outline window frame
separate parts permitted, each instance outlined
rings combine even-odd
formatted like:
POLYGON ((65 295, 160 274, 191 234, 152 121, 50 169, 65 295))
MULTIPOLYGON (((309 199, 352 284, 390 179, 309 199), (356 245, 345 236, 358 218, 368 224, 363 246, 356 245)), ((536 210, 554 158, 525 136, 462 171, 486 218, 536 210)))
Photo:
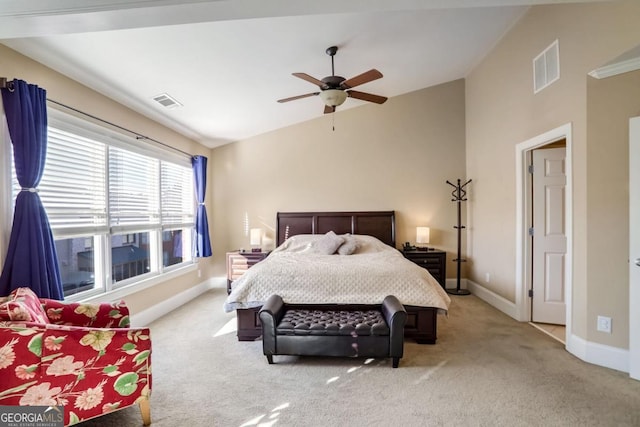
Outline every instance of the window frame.
MULTIPOLYGON (((191 169, 191 158, 186 154, 179 154, 170 149, 140 138, 136 138, 117 130, 112 129, 92 119, 69 113, 48 105, 47 109, 49 126, 82 137, 97 141, 106 145, 105 174, 105 196, 107 223, 105 227, 84 227, 52 229, 54 240, 79 238, 92 239, 95 257, 102 260, 94 265, 96 278, 100 273, 100 280, 96 280, 94 289, 80 292, 63 297, 65 301, 98 301, 107 298, 116 299, 153 286, 197 269, 197 259, 191 254, 188 260, 164 267, 162 247, 162 234, 165 229, 190 229, 193 234, 197 202, 192 190, 190 216, 193 221, 180 224, 172 223, 162 224, 162 201, 160 200, 160 223, 148 223, 135 227, 111 227, 109 211, 109 148, 112 147, 152 158, 157 164, 157 187, 161 187, 162 163, 166 162, 186 168, 191 169), (150 271, 115 282, 112 277, 111 240, 112 236, 120 234, 127 236, 139 232, 149 233, 149 265, 153 267, 150 271)), ((0 188, 0 212, 9 214, 2 216, 8 220, 0 222, 0 254, 4 260, 13 218, 14 200, 11 172, 14 167, 11 152, 11 144, 1 104, 0 115, 2 119, 0 126, 0 149, 5 160, 2 165, 5 172, 0 175, 0 184, 7 183, 0 188)), ((191 190, 196 185, 192 181, 191 190)))

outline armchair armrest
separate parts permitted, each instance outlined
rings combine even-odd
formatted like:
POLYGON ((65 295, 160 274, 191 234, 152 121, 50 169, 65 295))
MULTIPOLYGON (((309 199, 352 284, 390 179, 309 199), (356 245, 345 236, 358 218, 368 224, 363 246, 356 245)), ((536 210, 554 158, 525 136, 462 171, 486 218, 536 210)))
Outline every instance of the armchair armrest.
POLYGON ((120 301, 115 303, 85 303, 63 302, 47 299, 40 299, 41 303, 50 323, 55 324, 108 328, 125 328, 130 326, 130 321, 129 310, 124 301, 120 301))

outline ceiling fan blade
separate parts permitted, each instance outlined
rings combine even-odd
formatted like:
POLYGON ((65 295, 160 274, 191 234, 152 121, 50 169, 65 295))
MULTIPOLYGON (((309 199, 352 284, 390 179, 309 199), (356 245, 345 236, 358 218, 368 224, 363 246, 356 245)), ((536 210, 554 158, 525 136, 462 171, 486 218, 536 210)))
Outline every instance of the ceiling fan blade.
POLYGON ((322 89, 325 89, 329 87, 324 82, 313 77, 305 73, 292 73, 292 75, 302 79, 316 85, 322 89))
POLYGON ((320 92, 313 92, 315 93, 310 93, 302 95, 295 96, 278 100, 277 102, 282 103, 291 101, 295 100, 312 96, 316 96, 319 95, 320 92))
POLYGON ((384 103, 388 98, 381 96, 368 93, 351 90, 346 92, 349 97, 358 99, 379 104, 384 103))
POLYGON ((335 106, 331 106, 325 105, 324 110, 324 114, 327 114, 335 112, 335 106))
POLYGON ((375 69, 370 70, 365 72, 361 74, 349 79, 342 82, 340 86, 344 89, 352 88, 357 86, 383 77, 382 73, 375 69))

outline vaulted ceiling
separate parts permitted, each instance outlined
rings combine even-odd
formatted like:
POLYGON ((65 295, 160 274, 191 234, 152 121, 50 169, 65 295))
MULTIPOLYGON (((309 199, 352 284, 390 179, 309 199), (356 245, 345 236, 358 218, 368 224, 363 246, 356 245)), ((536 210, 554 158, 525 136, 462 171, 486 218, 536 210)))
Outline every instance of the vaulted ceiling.
MULTIPOLYGON (((0 42, 209 147, 214 147, 322 116, 324 103, 316 96, 285 103, 276 103, 278 99, 317 91, 317 86, 293 76, 291 72, 304 72, 318 79, 331 75, 331 60, 324 50, 333 45, 340 47, 335 59, 335 74, 349 78, 375 67, 384 77, 357 87, 361 91, 392 97, 466 76, 531 5, 546 3, 570 3, 576 0, 327 0, 321 2, 296 0, 219 0, 215 1, 131 0, 16 0, 0 2, 0 42), (167 109, 152 99, 161 94, 168 94, 183 106, 167 109)), ((369 104, 350 97, 337 111, 369 104)), ((376 109, 386 106, 372 104, 376 109)))

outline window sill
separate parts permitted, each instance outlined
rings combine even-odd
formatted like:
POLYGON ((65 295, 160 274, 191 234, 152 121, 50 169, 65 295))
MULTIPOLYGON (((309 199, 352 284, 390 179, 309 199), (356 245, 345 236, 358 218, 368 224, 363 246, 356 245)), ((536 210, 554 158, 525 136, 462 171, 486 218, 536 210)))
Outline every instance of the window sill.
POLYGON ((155 286, 166 281, 197 270, 197 262, 192 264, 172 270, 168 272, 132 283, 107 292, 89 295, 73 297, 76 295, 65 298, 65 302, 99 303, 104 302, 118 301, 127 296, 155 286))

